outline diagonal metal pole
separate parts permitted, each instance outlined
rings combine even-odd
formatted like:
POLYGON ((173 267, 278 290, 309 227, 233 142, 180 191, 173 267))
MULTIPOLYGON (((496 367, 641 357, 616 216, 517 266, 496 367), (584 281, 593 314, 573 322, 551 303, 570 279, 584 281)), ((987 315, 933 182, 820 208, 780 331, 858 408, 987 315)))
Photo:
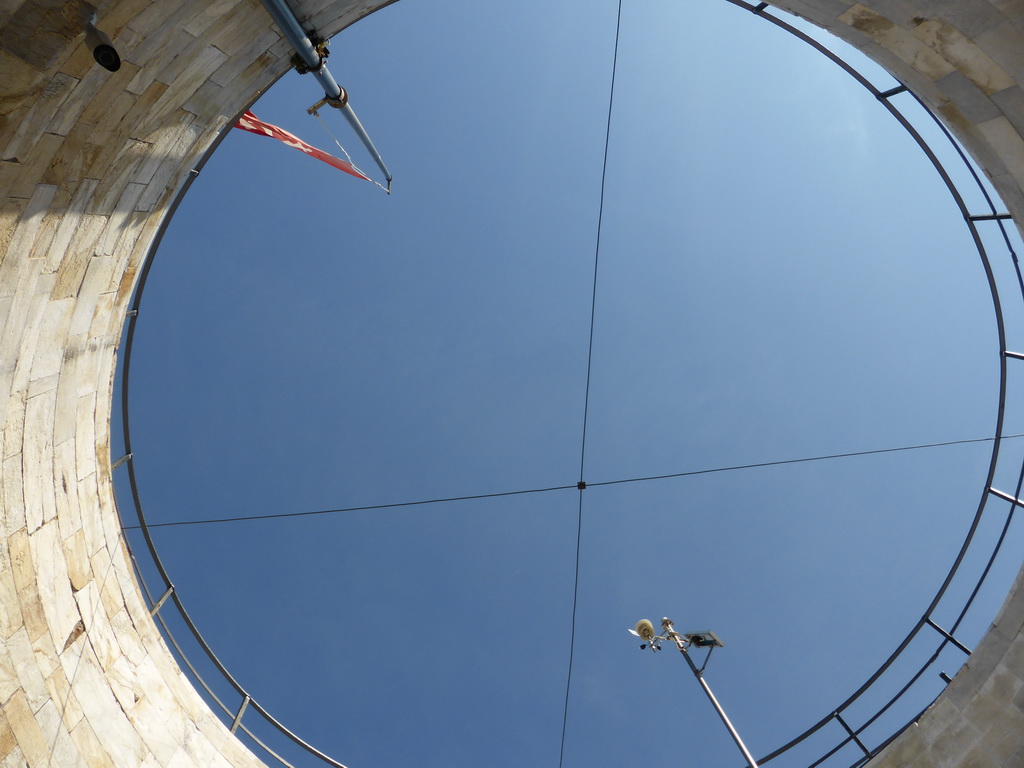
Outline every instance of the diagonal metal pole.
POLYGON ((379 153, 349 104, 343 90, 327 68, 326 57, 320 54, 288 4, 285 0, 260 0, 286 38, 292 45, 299 58, 324 89, 327 103, 338 108, 353 129, 384 175, 389 187, 392 180, 392 176, 379 153))
POLYGON ((662 624, 668 638, 672 640, 683 656, 700 685, 746 760, 750 768, 758 768, 758 764, 743 742, 738 732, 732 724, 704 678, 702 670, 698 668, 688 654, 686 639, 675 631, 671 621, 664 619, 662 624))

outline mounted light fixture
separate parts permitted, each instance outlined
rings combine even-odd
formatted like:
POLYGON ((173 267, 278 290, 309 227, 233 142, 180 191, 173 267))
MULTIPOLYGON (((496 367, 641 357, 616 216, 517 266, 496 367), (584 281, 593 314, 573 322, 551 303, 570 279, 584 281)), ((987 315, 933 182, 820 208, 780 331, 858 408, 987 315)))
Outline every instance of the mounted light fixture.
POLYGON ((85 26, 85 34, 86 44, 90 47, 93 57, 98 64, 109 71, 115 72, 121 68, 121 60, 109 36, 96 27, 98 16, 94 11, 85 26))
POLYGON ((628 632, 646 641, 639 646, 641 650, 649 648, 653 651, 661 651, 663 641, 674 643, 682 655, 749 765, 749 768, 758 768, 758 765, 731 723, 703 677, 703 673, 711 654, 715 648, 725 646, 715 633, 707 630, 687 633, 676 632, 670 619, 662 618, 662 634, 655 634, 653 623, 645 618, 641 620, 628 632), (698 668, 688 653, 690 647, 707 648, 708 653, 702 666, 698 668))

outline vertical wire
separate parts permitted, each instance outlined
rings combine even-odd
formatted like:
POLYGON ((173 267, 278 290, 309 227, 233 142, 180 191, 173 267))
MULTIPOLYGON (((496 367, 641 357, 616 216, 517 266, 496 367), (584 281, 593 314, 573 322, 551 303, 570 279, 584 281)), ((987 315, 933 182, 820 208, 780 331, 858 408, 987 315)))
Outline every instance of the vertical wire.
POLYGON ((609 96, 599 201, 592 287, 592 297, 588 349, 587 372, 585 390, 582 437, 581 442, 580 483, 584 482, 584 470, 589 403, 589 393, 591 381, 598 270, 602 228, 611 125, 621 21, 622 0, 618 0, 618 5, 611 79, 609 96))
POLYGON ((563 718, 559 758, 559 768, 563 768, 567 729, 567 724, 573 665, 580 570, 580 550, 583 515, 583 493, 585 486, 584 476, 587 426, 589 409, 589 395, 591 380, 596 303, 597 281, 603 216, 610 136, 621 23, 622 0, 618 0, 612 66, 609 91, 607 116, 599 200, 592 285, 591 308, 582 433, 579 484, 579 499, 576 532, 574 583, 570 635, 570 646, 563 712, 563 718))

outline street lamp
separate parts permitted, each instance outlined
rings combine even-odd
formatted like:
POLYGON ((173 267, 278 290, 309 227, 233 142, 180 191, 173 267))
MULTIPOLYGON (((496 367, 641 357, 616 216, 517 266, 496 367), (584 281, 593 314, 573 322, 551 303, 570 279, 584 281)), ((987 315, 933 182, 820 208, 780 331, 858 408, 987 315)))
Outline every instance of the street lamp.
POLYGON ((644 619, 638 621, 634 629, 627 630, 632 634, 644 640, 640 650, 649 648, 653 651, 660 651, 664 641, 669 641, 674 643, 685 660, 746 760, 750 768, 759 767, 712 692, 702 674, 715 647, 723 647, 724 643, 711 631, 680 633, 676 632, 670 619, 662 618, 662 634, 656 635, 651 621, 644 619), (702 666, 698 668, 688 653, 690 647, 707 648, 708 653, 702 666))

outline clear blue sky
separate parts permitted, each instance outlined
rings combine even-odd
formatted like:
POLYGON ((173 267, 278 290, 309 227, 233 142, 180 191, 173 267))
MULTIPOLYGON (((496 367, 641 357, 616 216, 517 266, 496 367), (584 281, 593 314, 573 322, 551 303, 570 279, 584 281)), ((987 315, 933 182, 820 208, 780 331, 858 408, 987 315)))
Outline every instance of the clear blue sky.
MULTIPOLYGON (((595 242, 616 10, 613 2, 406 2, 377 13, 334 38, 330 65, 395 176, 392 196, 266 139, 236 131, 223 143, 189 193, 163 242, 146 291, 134 351, 131 412, 140 491, 150 522, 306 511, 575 484, 579 477, 595 242)), ((803 44, 723 2, 626 2, 624 6, 599 264, 584 478, 590 483, 726 466, 987 436, 994 431, 998 350, 985 277, 959 214, 920 151, 867 92, 803 44)), ((587 489, 584 493, 575 653, 564 765, 740 765, 740 757, 675 653, 642 654, 625 630, 641 617, 672 616, 681 630, 713 628, 728 644, 711 662, 707 677, 756 756, 772 750, 826 714, 865 679, 920 617, 958 547, 982 491, 990 447, 979 444, 587 489)), ((223 662, 280 721, 351 768, 558 765, 572 611, 578 491, 281 520, 161 529, 154 533, 180 594, 223 662)), ((330 151, 331 141, 304 110, 320 96, 315 81, 291 73, 253 107, 256 114, 330 151)), ((1017 564, 1010 556, 963 639, 975 642, 998 606, 1017 564)), ((339 115, 323 116, 365 171, 377 172, 339 115)), ((963 659, 952 652, 944 669, 953 674, 963 659)))

